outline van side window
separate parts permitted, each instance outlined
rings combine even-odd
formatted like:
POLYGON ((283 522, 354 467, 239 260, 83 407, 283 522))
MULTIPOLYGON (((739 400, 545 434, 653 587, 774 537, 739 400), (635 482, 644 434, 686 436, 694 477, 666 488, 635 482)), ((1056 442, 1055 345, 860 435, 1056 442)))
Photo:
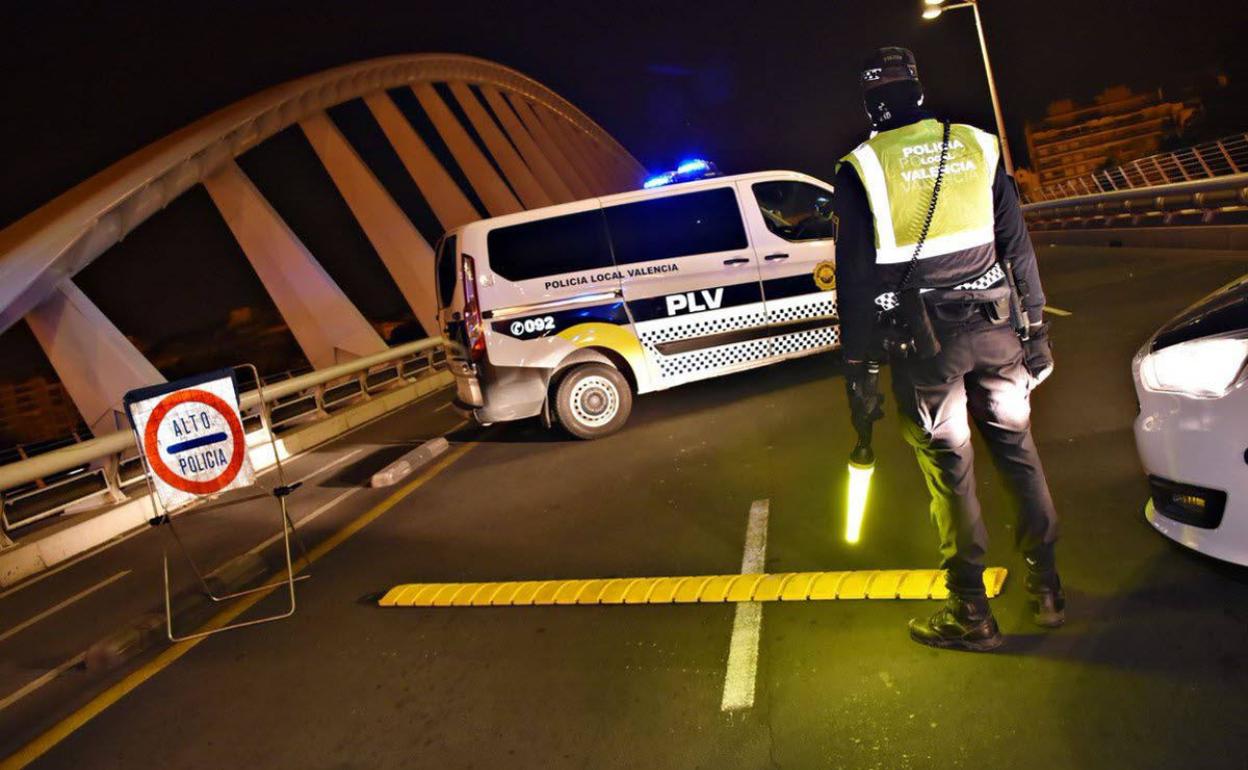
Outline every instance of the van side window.
POLYGON ((612 260, 601 210, 594 210, 538 220, 492 230, 488 235, 489 263, 494 272, 511 282, 612 266, 612 260))
POLYGON ((439 248, 436 271, 440 303, 440 307, 447 307, 451 305, 457 280, 456 262, 455 258, 457 247, 457 236, 451 235, 443 239, 439 248))
POLYGON ((747 248, 748 244, 735 193, 732 188, 725 187, 604 208, 617 265, 747 248))
POLYGON ((774 234, 788 241, 802 241, 822 239, 835 239, 837 222, 831 212, 832 193, 822 188, 807 183, 795 181, 769 181, 755 183, 752 188, 766 226, 774 234))

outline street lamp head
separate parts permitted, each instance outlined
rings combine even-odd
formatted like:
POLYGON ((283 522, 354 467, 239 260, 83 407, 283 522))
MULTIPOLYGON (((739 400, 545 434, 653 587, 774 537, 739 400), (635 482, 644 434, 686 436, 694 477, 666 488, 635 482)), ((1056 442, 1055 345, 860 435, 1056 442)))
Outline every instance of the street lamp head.
POLYGON ((924 4, 927 6, 938 6, 942 5, 945 0, 924 0, 924 4))
POLYGON ((922 13, 922 18, 926 20, 934 20, 942 15, 943 9, 937 5, 930 5, 924 9, 922 13))

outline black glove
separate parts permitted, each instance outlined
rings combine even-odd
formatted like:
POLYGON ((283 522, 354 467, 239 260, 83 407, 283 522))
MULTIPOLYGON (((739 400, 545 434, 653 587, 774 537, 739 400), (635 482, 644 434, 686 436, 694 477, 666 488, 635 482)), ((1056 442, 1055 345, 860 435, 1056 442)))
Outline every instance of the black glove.
POLYGON ((846 389, 850 410, 852 423, 857 433, 869 443, 873 424, 883 417, 882 405, 883 401, 879 386, 879 373, 878 364, 861 362, 847 364, 846 373, 846 389))
POLYGON ((1029 338, 1023 342, 1025 368, 1035 381, 1037 385, 1049 376, 1053 369, 1054 363, 1051 344, 1048 336, 1049 324, 1043 323, 1029 327, 1029 338))

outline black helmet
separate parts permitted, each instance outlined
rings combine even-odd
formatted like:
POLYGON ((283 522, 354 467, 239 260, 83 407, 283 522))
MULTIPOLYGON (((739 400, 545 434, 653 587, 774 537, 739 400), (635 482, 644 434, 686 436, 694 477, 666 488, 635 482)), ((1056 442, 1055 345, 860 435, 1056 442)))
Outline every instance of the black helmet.
POLYGON ((923 102, 923 88, 918 78, 916 61, 912 51, 898 47, 884 47, 875 52, 864 61, 861 75, 863 90, 864 106, 873 127, 877 129, 893 118, 894 114, 904 114, 921 106, 923 102))
POLYGON ((901 81, 918 81, 917 65, 913 53, 907 49, 899 47, 883 47, 872 54, 863 62, 861 78, 864 91, 869 91, 888 84, 901 81))

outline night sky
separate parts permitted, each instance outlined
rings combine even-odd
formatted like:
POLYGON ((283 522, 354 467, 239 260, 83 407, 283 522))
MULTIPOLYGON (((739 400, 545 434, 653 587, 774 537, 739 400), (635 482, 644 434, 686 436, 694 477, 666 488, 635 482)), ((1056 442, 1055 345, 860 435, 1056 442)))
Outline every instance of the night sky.
MULTIPOLYGON (((790 2, 410 2, 256 2, 243 3, 31 3, 4 10, 0 66, 6 91, 0 102, 0 142, 6 149, 0 203, 0 226, 9 223, 100 169, 204 115, 273 84, 345 63, 402 52, 455 52, 477 55, 516 68, 554 89, 594 118, 652 170, 668 169, 678 158, 695 155, 713 159, 725 173, 787 167, 830 179, 835 161, 866 132, 856 75, 864 54, 879 45, 899 44, 915 50, 930 105, 947 115, 992 129, 992 117, 971 14, 957 10, 934 22, 920 21, 921 0, 790 2)), ((1243 0, 1143 1, 1139 0, 982 0, 989 41, 1015 155, 1025 165, 1022 128, 1056 98, 1088 99, 1108 85, 1182 87, 1225 72, 1238 87, 1248 78, 1242 38, 1246 17, 1243 0)), ((193 264, 168 253, 168 243, 106 263, 107 253, 81 283, 125 332, 142 336, 141 317, 113 275, 143 276, 155 264, 193 264)), ((210 280, 222 298, 237 290, 236 304, 265 301, 244 261, 210 280)), ((156 227, 172 232, 203 219, 204 200, 191 200, 156 227)), ((365 312, 373 318, 393 312, 398 293, 389 285, 365 312)), ((341 284, 367 284, 377 265, 349 275, 327 264, 341 284)), ((30 348, 6 333, 0 352, 14 372, 13 348, 26 357, 30 348)), ((219 231, 186 248, 190 254, 211 252, 219 231)), ((1230 121, 1227 132, 1248 129, 1243 107, 1230 121)), ((266 159, 254 158, 248 173, 265 174, 266 159)), ((218 250, 231 260, 242 260, 226 243, 218 250)), ((280 178, 266 194, 280 197, 280 178)), ((140 280, 145 294, 160 286, 140 280)))

